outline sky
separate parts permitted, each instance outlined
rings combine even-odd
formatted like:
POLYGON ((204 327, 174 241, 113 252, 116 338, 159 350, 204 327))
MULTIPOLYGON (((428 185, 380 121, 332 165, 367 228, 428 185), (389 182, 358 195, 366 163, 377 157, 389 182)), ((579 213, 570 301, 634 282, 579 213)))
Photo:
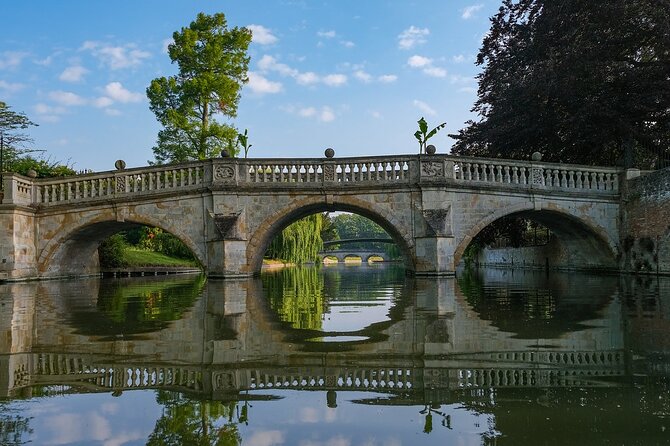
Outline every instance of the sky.
POLYGON ((446 121, 447 127, 430 140, 440 154, 448 152, 453 142, 447 135, 464 127, 464 122, 477 117, 470 111, 476 99, 476 76, 482 69, 474 64, 476 55, 489 26, 489 17, 498 10, 501 0, 328 0, 62 0, 2 0, 3 31, 0 40, 0 99, 39 125, 29 130, 36 148, 43 149, 50 160, 66 163, 78 170, 113 171, 115 159, 124 159, 129 167, 140 167, 151 161, 159 125, 149 107, 145 92, 152 79, 177 73, 166 52, 173 33, 190 24, 199 12, 225 14, 229 27, 248 27, 254 34, 249 50, 249 81, 242 90, 237 118, 223 121, 249 133, 250 157, 319 158, 331 146, 338 157, 418 153, 418 143, 413 136, 419 118, 425 117, 431 127, 446 121))

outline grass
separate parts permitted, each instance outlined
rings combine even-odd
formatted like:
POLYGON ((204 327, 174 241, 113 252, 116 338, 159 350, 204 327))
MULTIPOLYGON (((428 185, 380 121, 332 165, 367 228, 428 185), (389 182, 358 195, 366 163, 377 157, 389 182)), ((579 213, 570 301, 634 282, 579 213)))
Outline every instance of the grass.
POLYGON ((131 248, 127 248, 124 252, 123 258, 128 267, 150 266, 189 267, 199 268, 199 264, 194 260, 191 260, 175 258, 167 256, 161 253, 131 248))

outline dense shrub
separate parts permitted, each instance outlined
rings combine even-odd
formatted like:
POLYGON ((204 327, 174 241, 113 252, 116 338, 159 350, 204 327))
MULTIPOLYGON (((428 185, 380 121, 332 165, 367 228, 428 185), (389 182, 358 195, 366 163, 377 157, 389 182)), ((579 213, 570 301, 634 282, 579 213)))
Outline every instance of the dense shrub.
POLYGON ((126 267, 127 265, 124 259, 124 252, 127 247, 127 244, 123 235, 121 234, 116 234, 111 236, 102 242, 98 249, 100 264, 101 267, 110 268, 126 267))

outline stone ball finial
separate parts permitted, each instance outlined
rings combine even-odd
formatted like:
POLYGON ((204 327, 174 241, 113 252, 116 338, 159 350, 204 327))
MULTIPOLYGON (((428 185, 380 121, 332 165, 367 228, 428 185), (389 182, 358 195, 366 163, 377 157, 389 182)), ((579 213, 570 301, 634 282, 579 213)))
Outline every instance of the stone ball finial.
POLYGON ((537 162, 541 161, 542 157, 542 154, 539 152, 537 151, 532 153, 531 158, 532 161, 537 162))
POLYGON ((222 149, 220 153, 220 157, 223 158, 229 158, 230 156, 230 155, 227 149, 222 149))
POLYGON ((29 169, 26 173, 27 176, 31 178, 36 178, 37 176, 37 172, 35 170, 31 169, 29 169))
POLYGON ((126 167, 126 163, 124 160, 120 159, 118 160, 116 160, 115 165, 114 163, 116 169, 119 170, 124 170, 126 167))
POLYGON ((433 145, 429 145, 425 147, 426 154, 430 155, 434 155, 436 152, 436 147, 433 145))
POLYGON ((335 154, 335 153, 334 149, 331 148, 327 148, 324 153, 327 158, 333 158, 335 154))

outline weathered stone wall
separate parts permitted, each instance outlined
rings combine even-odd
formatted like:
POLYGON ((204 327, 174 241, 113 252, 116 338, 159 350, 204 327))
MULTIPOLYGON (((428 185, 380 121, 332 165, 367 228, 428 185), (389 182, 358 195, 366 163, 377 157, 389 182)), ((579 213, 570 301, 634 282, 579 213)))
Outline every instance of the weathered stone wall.
POLYGON ((621 269, 626 272, 656 274, 670 274, 670 167, 662 170, 651 172, 627 181, 627 186, 624 191, 624 202, 622 212, 622 226, 621 269))

